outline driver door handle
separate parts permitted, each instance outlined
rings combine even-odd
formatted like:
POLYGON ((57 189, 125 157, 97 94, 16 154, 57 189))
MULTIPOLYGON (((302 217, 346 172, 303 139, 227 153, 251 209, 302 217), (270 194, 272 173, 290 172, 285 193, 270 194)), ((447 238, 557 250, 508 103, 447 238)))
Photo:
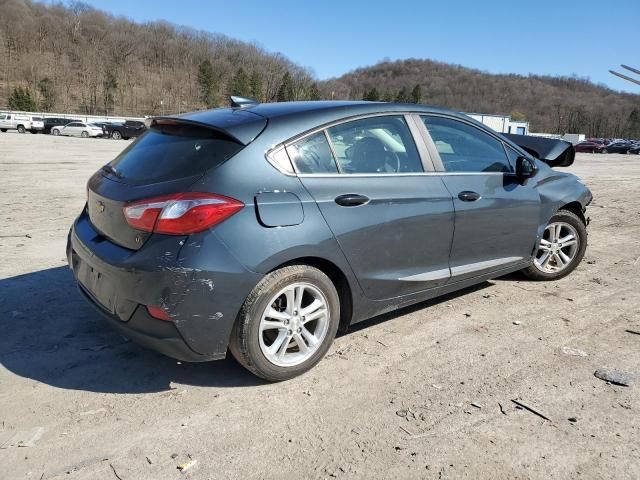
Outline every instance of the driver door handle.
POLYGON ((357 194, 345 194, 339 196, 335 198, 335 201, 338 205, 346 207, 350 207, 363 205, 369 202, 369 198, 363 195, 357 194))
POLYGON ((458 198, 463 201, 467 202, 471 202, 479 200, 482 197, 479 193, 471 191, 463 191, 458 194, 458 198))

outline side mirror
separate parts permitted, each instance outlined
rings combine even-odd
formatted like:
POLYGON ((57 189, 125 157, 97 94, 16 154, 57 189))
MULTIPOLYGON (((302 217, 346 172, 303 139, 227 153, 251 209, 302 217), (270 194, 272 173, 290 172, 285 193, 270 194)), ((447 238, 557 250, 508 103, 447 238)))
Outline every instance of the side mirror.
POLYGON ((516 175, 520 183, 523 184, 530 178, 534 177, 538 173, 538 168, 533 161, 523 156, 519 156, 516 160, 516 175))

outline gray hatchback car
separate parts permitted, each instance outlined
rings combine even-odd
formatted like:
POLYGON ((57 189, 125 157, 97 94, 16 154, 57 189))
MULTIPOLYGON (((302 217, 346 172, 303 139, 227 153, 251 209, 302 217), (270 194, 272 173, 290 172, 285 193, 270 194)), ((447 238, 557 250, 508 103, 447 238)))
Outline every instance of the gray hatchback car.
POLYGON ((83 296, 119 331, 143 345, 183 361, 204 361, 224 358, 229 350, 251 372, 271 382, 291 378, 311 368, 325 355, 339 329, 368 318, 519 270, 535 280, 555 280, 571 272, 581 262, 587 243, 585 208, 593 196, 576 176, 549 167, 573 162, 573 147, 562 142, 541 140, 543 147, 528 137, 517 143, 460 114, 420 105, 361 102, 301 102, 266 104, 242 103, 236 107, 152 119, 149 130, 89 179, 87 204, 71 228, 66 254, 83 296))

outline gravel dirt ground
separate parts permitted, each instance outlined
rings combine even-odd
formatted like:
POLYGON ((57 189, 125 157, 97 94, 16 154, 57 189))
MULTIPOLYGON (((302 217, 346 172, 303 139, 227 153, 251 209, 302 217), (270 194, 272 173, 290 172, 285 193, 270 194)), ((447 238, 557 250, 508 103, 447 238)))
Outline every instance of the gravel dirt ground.
POLYGON ((243 370, 233 359, 207 364, 183 364, 136 346, 111 331, 78 294, 64 256, 67 229, 84 204, 86 179, 101 165, 115 156, 128 142, 0 133, 0 320, 0 479, 116 479, 451 478, 640 479, 640 336, 625 330, 640 331, 640 156, 579 154, 573 170, 592 188, 595 200, 590 208, 589 247, 582 265, 570 276, 554 283, 534 283, 516 274, 360 324, 336 340, 327 357, 307 375, 281 384, 265 384, 243 370), (593 376, 595 370, 604 367, 631 372, 637 382, 629 387, 611 385, 593 376), (547 417, 548 421, 528 410, 516 408, 515 399, 547 417), (177 466, 193 461, 183 473, 177 466))

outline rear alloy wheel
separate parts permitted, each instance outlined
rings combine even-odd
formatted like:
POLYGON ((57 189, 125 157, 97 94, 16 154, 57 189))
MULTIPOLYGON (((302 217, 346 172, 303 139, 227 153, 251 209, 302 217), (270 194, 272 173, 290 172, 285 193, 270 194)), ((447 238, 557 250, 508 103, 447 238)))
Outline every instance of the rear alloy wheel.
POLYGON ((82 132, 81 133, 81 137, 84 138, 88 138, 89 135, 88 132, 84 131, 82 132))
POLYGON ((532 265, 523 271, 528 277, 537 280, 554 280, 564 277, 574 270, 583 258, 587 244, 587 233, 585 223, 576 215, 569 211, 561 210, 553 216, 545 229, 532 265))
POLYGON ((59 136, 60 135, 60 131, 58 129, 54 129, 50 132, 55 136, 59 136))
POLYGON ((290 379, 307 371, 320 361, 330 346, 337 331, 340 314, 340 307, 338 294, 331 280, 320 270, 306 265, 294 265, 277 270, 264 277, 253 290, 243 305, 230 339, 230 349, 235 358, 244 366, 259 377, 269 381, 280 381, 290 379))
POLYGON ((118 131, 113 131, 111 135, 111 139, 112 138, 116 140, 120 140, 122 137, 121 133, 118 131))
POLYGON ((20 125, 17 127, 17 131, 22 134, 24 134, 26 131, 24 126, 20 125))

